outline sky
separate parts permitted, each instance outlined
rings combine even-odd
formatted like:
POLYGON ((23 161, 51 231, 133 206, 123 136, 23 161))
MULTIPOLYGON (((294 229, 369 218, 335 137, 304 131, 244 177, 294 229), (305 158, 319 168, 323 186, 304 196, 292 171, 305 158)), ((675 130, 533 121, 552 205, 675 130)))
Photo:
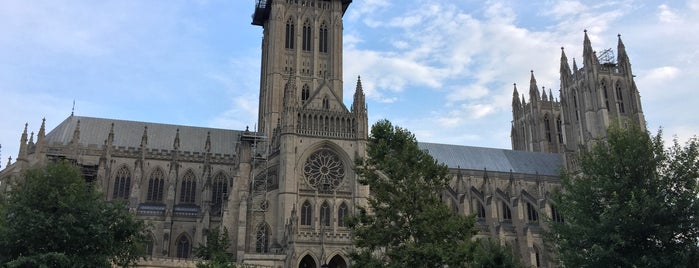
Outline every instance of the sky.
MULTIPOLYGON (((571 61, 582 57, 583 30, 587 30, 594 50, 616 49, 617 34, 621 34, 631 61, 649 130, 656 132, 661 126, 667 142, 677 137, 682 143, 699 132, 699 1, 611 0, 499 0, 354 0, 344 16, 344 101, 349 108, 357 77, 361 77, 367 100, 370 124, 384 118, 414 133, 419 141, 510 149, 512 84, 517 83, 520 92, 527 92, 531 69, 539 84, 558 96, 561 46, 571 61)), ((0 154, 4 168, 8 157, 16 159, 22 130, 27 122, 29 132, 38 132, 43 117, 49 131, 73 113, 83 116, 240 130, 256 126, 262 31, 262 27, 250 25, 255 0, 103 0, 3 0, 0 4, 0 154)))

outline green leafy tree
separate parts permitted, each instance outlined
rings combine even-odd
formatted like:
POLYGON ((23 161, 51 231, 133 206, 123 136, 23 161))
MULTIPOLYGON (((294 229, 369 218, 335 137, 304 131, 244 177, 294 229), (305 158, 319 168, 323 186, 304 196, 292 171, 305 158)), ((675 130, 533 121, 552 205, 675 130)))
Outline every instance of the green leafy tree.
POLYGON ((370 187, 371 195, 368 199, 369 208, 359 208, 359 212, 351 217, 348 222, 353 232, 356 251, 350 255, 356 267, 446 267, 461 267, 471 260, 473 249, 472 236, 475 232, 474 225, 474 218, 457 215, 439 199, 449 182, 448 169, 444 164, 438 164, 427 152, 420 149, 413 134, 399 127, 395 127, 386 119, 373 125, 367 147, 367 159, 357 159, 356 171, 360 177, 359 182, 370 187))
POLYGON ((144 223, 131 214, 123 203, 104 201, 101 194, 85 181, 77 167, 64 161, 41 168, 29 170, 25 173, 21 184, 17 186, 2 203, 0 226, 0 265, 7 267, 109 267, 113 264, 124 266, 133 265, 145 252, 144 223))
POLYGON ((235 259, 233 255, 227 252, 230 246, 229 231, 224 227, 222 231, 215 229, 211 230, 207 235, 207 244, 199 244, 199 246, 195 248, 195 256, 205 261, 197 264, 197 268, 226 268, 235 267, 235 259))
POLYGON ((552 222, 548 242, 553 245, 561 263, 567 267, 678 267, 696 265, 697 248, 699 236, 699 204, 697 182, 699 175, 699 144, 695 137, 683 146, 676 141, 669 149, 665 149, 660 131, 654 138, 636 125, 625 129, 611 127, 608 132, 608 142, 600 143, 588 152, 580 153, 580 173, 568 172, 562 175, 562 191, 554 197, 559 212, 564 216, 564 223, 552 222))
POLYGON ((473 256, 473 260, 468 267, 487 268, 524 268, 526 267, 518 257, 513 252, 513 248, 502 244, 498 241, 493 239, 478 239, 473 256))

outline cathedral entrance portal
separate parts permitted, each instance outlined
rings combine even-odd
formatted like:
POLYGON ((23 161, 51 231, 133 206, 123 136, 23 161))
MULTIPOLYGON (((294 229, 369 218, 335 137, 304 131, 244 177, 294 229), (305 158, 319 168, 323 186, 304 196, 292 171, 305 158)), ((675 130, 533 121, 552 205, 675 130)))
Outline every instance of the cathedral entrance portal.
POLYGON ((330 261, 328 265, 329 268, 347 268, 347 265, 344 259, 339 255, 335 255, 330 261))
POLYGON ((317 268, 317 265, 314 259, 309 255, 305 255, 307 256, 304 256, 299 264, 299 268, 317 268))

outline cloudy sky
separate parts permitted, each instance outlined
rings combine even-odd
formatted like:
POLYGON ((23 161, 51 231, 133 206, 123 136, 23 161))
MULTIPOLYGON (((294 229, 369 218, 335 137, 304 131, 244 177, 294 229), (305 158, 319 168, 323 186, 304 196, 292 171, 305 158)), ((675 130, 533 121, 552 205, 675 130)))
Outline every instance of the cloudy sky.
MULTIPOLYGON (((582 58, 583 31, 587 28, 594 50, 616 48, 617 34, 621 34, 631 60, 649 128, 655 130, 662 126, 667 140, 676 134, 682 141, 699 132, 699 20, 699 0, 675 1, 634 0, 548 0, 532 1, 510 0, 492 1, 470 0, 354 0, 344 17, 344 70, 345 102, 349 105, 357 76, 361 75, 368 100, 370 124, 383 117, 410 130, 422 141, 502 148, 510 148, 511 95, 514 82, 527 92, 530 70, 534 70, 539 85, 557 92, 560 48, 564 46, 568 58, 582 58)), ((256 124, 262 28, 250 25, 255 0, 152 0, 59 1, 47 0, 3 0, 0 6, 0 140, 3 168, 9 156, 16 158, 20 135, 25 123, 29 123, 29 131, 37 132, 43 117, 50 130, 70 115, 74 101, 76 115, 240 130, 256 124)))

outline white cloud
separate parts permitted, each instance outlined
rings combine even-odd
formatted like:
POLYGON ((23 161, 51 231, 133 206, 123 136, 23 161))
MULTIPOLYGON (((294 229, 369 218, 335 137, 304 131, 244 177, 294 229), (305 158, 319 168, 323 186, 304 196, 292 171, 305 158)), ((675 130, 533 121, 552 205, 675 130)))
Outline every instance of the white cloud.
POLYGON ((676 22, 678 19, 678 15, 668 6, 664 4, 658 6, 658 20, 664 23, 669 23, 676 22))
POLYGON ((558 1, 554 4, 552 8, 544 10, 543 14, 547 16, 552 16, 559 19, 564 17, 573 16, 587 10, 587 7, 578 1, 571 1, 565 0, 563 1, 558 1))

